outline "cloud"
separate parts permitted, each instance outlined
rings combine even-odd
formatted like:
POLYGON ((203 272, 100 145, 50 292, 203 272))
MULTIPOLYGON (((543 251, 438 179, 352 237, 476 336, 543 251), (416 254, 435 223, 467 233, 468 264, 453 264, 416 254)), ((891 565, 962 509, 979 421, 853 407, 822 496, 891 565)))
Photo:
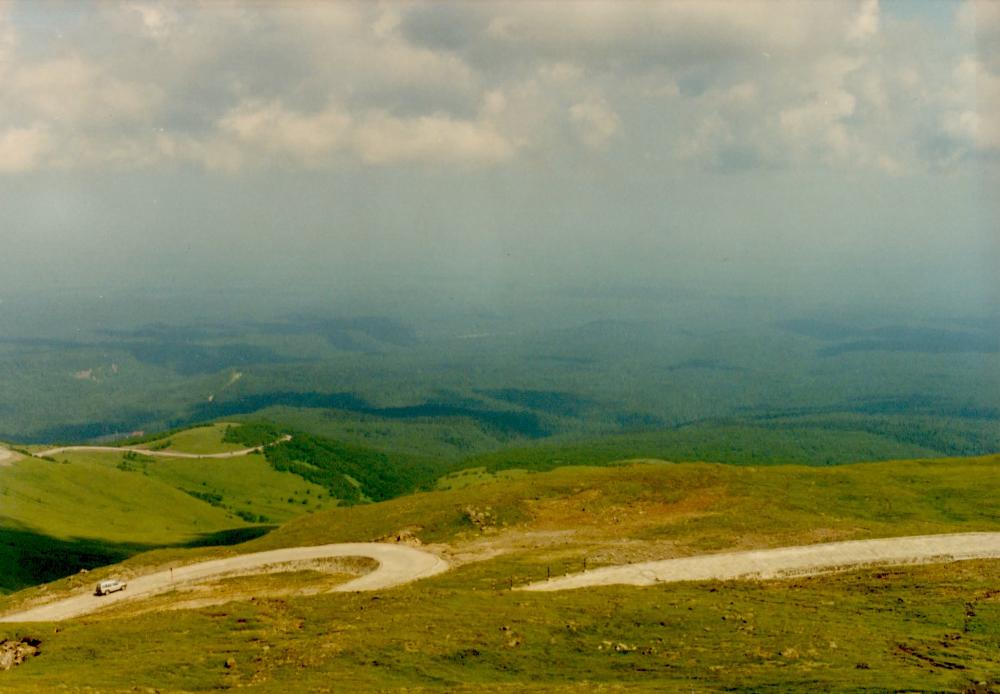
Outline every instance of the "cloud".
POLYGON ((5 130, 0 130, 0 173, 19 173, 33 170, 38 166, 49 145, 49 138, 44 126, 35 125, 27 128, 12 128, 5 130))
POLYGON ((858 99, 845 85, 846 77, 861 67, 860 61, 842 56, 836 56, 816 64, 810 84, 820 85, 805 101, 790 106, 779 113, 779 123, 783 133, 801 149, 831 161, 842 161, 851 157, 855 148, 847 121, 855 114, 858 99))
POLYGON ((139 25, 141 33, 158 42, 163 42, 169 39, 179 20, 177 13, 167 6, 150 3, 131 2, 123 5, 123 10, 127 13, 133 13, 139 25))
POLYGON ((955 137, 971 144, 976 149, 985 151, 1000 150, 1000 74, 993 73, 981 62, 971 57, 966 57, 955 70, 956 93, 953 99, 955 108, 946 113, 943 120, 945 131, 955 137))
POLYGON ((360 158, 368 164, 384 165, 396 163, 422 162, 475 165, 489 165, 506 161, 514 155, 515 147, 488 122, 461 120, 442 114, 435 114, 402 120, 385 113, 376 113, 371 115, 357 128, 355 145, 360 158))
POLYGON ((14 48, 15 40, 15 34, 8 18, 8 5, 0 1, 0 76, 2 76, 4 68, 14 48))
MULTIPOLYGON (((747 0, 737 3, 714 0, 695 2, 616 2, 609 0, 594 0, 575 4, 570 13, 563 2, 529 2, 468 3, 455 8, 459 26, 466 28, 462 40, 448 34, 449 47, 462 51, 476 60, 519 60, 525 51, 550 59, 566 59, 588 64, 630 64, 642 66, 666 63, 676 66, 740 60, 769 49, 774 55, 800 50, 830 44, 829 27, 839 25, 846 26, 851 17, 843 3, 806 3, 747 0)), ((404 30, 417 39, 442 46, 440 25, 427 26, 416 12, 404 22, 404 30)))
POLYGON ((777 129, 769 114, 773 104, 761 94, 761 85, 751 80, 722 88, 708 90, 691 101, 690 110, 695 116, 696 123, 676 145, 677 156, 687 166, 699 166, 712 170, 736 172, 759 168, 773 168, 779 163, 777 129))
POLYGON ((862 41, 873 38, 879 31, 880 17, 879 5, 878 0, 865 0, 847 31, 847 38, 851 41, 862 41))
POLYGON ((74 56, 21 66, 9 79, 11 91, 16 94, 20 109, 31 112, 32 116, 75 129, 92 127, 113 128, 129 123, 148 122, 159 107, 163 96, 155 85, 121 80, 89 61, 74 56))
POLYGON ((196 162, 212 170, 235 173, 248 169, 272 166, 318 168, 359 161, 371 165, 383 166, 404 163, 470 166, 490 166, 504 161, 514 156, 515 148, 487 119, 460 120, 442 113, 403 119, 379 110, 354 116, 338 105, 332 104, 317 112, 296 111, 277 101, 267 102, 244 102, 219 119, 216 129, 200 138, 165 134, 156 139, 157 151, 167 160, 196 162))
POLYGON ((993 0, 966 0, 961 6, 958 12, 957 17, 959 28, 973 39, 977 55, 992 72, 1000 72, 1000 4, 993 0))
POLYGON ((579 2, 568 13, 565 2, 394 3, 178 3, 149 0, 52 10, 46 19, 64 39, 39 43, 38 28, 19 24, 0 0, 0 132, 9 135, 10 173, 31 168, 137 168, 190 164, 233 174, 268 166, 314 169, 354 166, 490 167, 542 161, 565 162, 619 148, 633 156, 652 156, 665 165, 743 171, 761 166, 863 168, 892 173, 959 166, 969 153, 996 150, 997 76, 1000 72, 1000 4, 970 1, 957 14, 957 44, 934 27, 893 17, 875 1, 809 3, 768 0, 681 2, 579 2))
POLYGON ((960 9, 958 15, 958 25, 973 42, 975 51, 963 56, 953 71, 953 88, 948 99, 947 107, 941 119, 943 129, 947 134, 970 147, 973 153, 996 154, 1000 149, 1000 120, 997 116, 1000 111, 1000 4, 983 0, 967 0, 960 9))
POLYGON ((592 149, 600 149, 605 147, 610 139, 618 132, 620 125, 620 120, 618 116, 608 105, 604 99, 597 97, 592 97, 584 101, 574 104, 569 109, 570 118, 581 141, 588 147, 592 149))
POLYGON ((329 160, 331 153, 341 144, 351 124, 352 117, 338 106, 331 106, 319 112, 307 114, 290 111, 278 102, 261 103, 257 102, 245 102, 225 114, 218 122, 218 135, 244 150, 258 154, 265 158, 272 157, 290 160, 308 167, 316 167, 329 160))

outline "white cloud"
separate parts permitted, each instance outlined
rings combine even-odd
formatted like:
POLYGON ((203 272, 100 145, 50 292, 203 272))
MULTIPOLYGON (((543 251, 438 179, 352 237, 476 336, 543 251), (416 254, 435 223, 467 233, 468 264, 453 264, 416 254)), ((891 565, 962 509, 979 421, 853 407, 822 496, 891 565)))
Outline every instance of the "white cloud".
POLYGON ((357 128, 354 145, 360 158, 369 164, 382 165, 415 162, 430 162, 442 164, 490 165, 509 160, 515 153, 515 147, 488 122, 459 120, 444 114, 435 114, 406 119, 398 118, 385 113, 375 113, 368 116, 357 128))
POLYGON ((10 87, 20 110, 27 111, 50 122, 72 128, 103 127, 109 128, 132 122, 147 122, 159 107, 163 96, 155 85, 124 81, 91 63, 75 56, 21 66, 9 78, 10 87))
POLYGON ((966 0, 960 8, 958 14, 958 26, 975 41, 977 56, 994 72, 1000 72, 1000 4, 994 0, 966 0))
POLYGON ((340 2, 274 4, 258 21, 263 27, 273 23, 288 44, 289 52, 300 52, 316 86, 335 91, 342 97, 357 95, 392 97, 401 91, 412 97, 416 92, 469 94, 475 87, 476 76, 471 68, 459 57, 447 51, 435 50, 409 42, 400 32, 400 9, 392 5, 340 2))
POLYGON ((6 3, 0 2, 0 78, 2 78, 8 61, 14 49, 16 41, 15 32, 8 19, 8 7, 6 3))
POLYGON ((218 133, 225 138, 229 138, 248 150, 266 157, 272 156, 312 167, 320 165, 329 160, 330 155, 341 143, 351 124, 351 116, 337 106, 331 106, 317 113, 305 114, 288 110, 278 102, 263 103, 247 102, 238 106, 223 116, 218 122, 218 133))
POLYGON ((562 61, 551 63, 545 63, 540 66, 538 70, 538 74, 541 79, 546 82, 558 85, 571 85, 579 83, 585 76, 584 70, 579 66, 569 62, 562 61))
POLYGON ((781 111, 779 115, 779 123, 785 133, 801 144, 810 148, 824 144, 837 158, 847 155, 849 137, 844 126, 844 120, 854 113, 857 99, 850 93, 842 89, 832 88, 821 93, 802 104, 781 111))
POLYGON ((845 22, 847 17, 840 3, 809 3, 744 0, 738 3, 715 0, 696 2, 617 2, 609 0, 595 0, 575 4, 571 13, 562 2, 508 3, 476 6, 472 11, 490 13, 483 39, 527 47, 549 56, 574 56, 584 61, 669 60, 679 63, 695 63, 721 59, 732 59, 766 50, 776 54, 808 47, 813 40, 824 36, 816 31, 817 26, 845 22))
POLYGON ((167 41, 179 19, 178 15, 168 6, 142 2, 132 2, 124 5, 123 9, 127 12, 134 13, 140 24, 142 33, 158 42, 167 41))
POLYGON ((890 176, 900 176, 908 172, 906 167, 900 162, 888 154, 881 154, 876 157, 876 167, 890 176))
POLYGON ((777 129, 771 121, 769 113, 772 105, 762 93, 762 85, 747 80, 727 87, 709 90, 690 102, 689 107, 696 125, 686 131, 676 144, 676 153, 685 165, 712 169, 741 170, 775 165, 780 158, 776 152, 778 139, 774 134, 777 129))
POLYGON ((1000 3, 972 1, 964 5, 957 20, 968 36, 964 60, 954 73, 942 64, 959 61, 944 39, 917 55, 911 46, 931 41, 934 32, 883 17, 877 1, 811 3, 765 0, 682 2, 579 2, 568 12, 564 2, 388 3, 178 3, 147 0, 98 6, 65 23, 81 27, 45 49, 18 47, 16 26, 0 0, 0 132, 10 136, 11 172, 29 167, 147 167, 181 160, 232 173, 267 166, 318 168, 352 165, 498 166, 515 161, 554 161, 573 150, 596 152, 610 148, 639 148, 661 160, 714 167, 793 166, 858 167, 897 173, 921 167, 921 141, 948 141, 938 161, 961 162, 963 150, 997 148, 1000 3))
POLYGON ((848 28, 847 37, 849 41, 863 41, 871 38, 879 32, 880 16, 879 5, 878 0, 865 0, 853 21, 848 28))
POLYGON ((592 96, 586 100, 572 105, 569 109, 570 119, 575 128, 577 135, 586 146, 592 149, 600 149, 605 147, 613 136, 618 132, 620 125, 620 119, 603 98, 592 96))
POLYGON ((566 123, 565 99, 567 89, 571 92, 578 86, 562 81, 552 81, 552 75, 541 70, 524 78, 505 83, 487 92, 481 102, 478 114, 479 119, 490 123, 510 144, 518 155, 533 156, 553 147, 566 123))
POLYGON ((947 132, 953 136, 971 143, 976 148, 982 150, 1000 150, 1000 99, 1000 75, 990 72, 983 63, 971 57, 966 57, 955 70, 955 81, 958 88, 954 97, 954 108, 944 115, 944 126, 947 132))
POLYGON ((247 102, 236 107, 220 119, 215 130, 203 138, 163 134, 156 139, 156 150, 165 158, 180 161, 194 161, 212 170, 235 173, 248 169, 278 165, 317 168, 357 161, 380 166, 415 162, 430 165, 487 166, 508 160, 515 154, 515 147, 487 119, 459 120, 442 113, 403 119, 378 110, 353 116, 340 106, 332 105, 313 113, 295 111, 278 102, 247 102))
POLYGON ((30 127, 0 130, 0 173, 17 173, 29 171, 38 167, 49 146, 49 138, 44 126, 34 125, 30 127))
MULTIPOLYGON (((164 161, 194 162, 208 170, 236 174, 249 168, 250 153, 231 140, 218 137, 198 138, 185 134, 176 134, 162 133, 155 136, 152 145, 152 152, 164 161)), ((258 157, 255 162, 255 166, 261 165, 258 157)))

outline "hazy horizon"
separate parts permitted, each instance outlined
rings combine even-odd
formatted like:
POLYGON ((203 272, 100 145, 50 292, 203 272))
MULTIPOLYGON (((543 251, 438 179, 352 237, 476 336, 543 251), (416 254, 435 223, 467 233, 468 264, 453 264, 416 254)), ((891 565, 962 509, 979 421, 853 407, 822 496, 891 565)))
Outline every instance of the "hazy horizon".
POLYGON ((551 293, 637 287, 839 306, 917 306, 989 317, 1000 302, 997 183, 1000 144, 995 115, 1000 106, 1000 12, 992 2, 865 2, 853 3, 672 3, 559 5, 546 3, 220 4, 135 3, 104 5, 13 2, 0 4, 0 247, 0 298, 91 288, 98 292, 247 292, 355 297, 359 305, 444 301, 437 293, 459 293, 458 303, 538 303, 551 293))

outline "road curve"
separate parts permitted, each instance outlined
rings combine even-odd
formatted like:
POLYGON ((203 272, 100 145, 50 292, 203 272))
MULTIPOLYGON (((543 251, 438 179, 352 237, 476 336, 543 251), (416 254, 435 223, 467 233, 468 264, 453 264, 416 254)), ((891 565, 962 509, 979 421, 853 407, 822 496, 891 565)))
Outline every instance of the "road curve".
POLYGON ((191 585, 229 574, 250 572, 277 564, 340 557, 367 557, 379 562, 379 567, 370 573, 335 587, 334 592, 368 591, 389 588, 444 572, 450 565, 438 556, 406 545, 375 543, 342 543, 317 546, 295 547, 241 555, 187 565, 129 578, 126 590, 102 597, 94 596, 92 586, 86 592, 25 610, 0 616, 0 622, 49 622, 60 621, 84 615, 124 601, 147 597, 172 590, 181 585, 191 585))
POLYGON ((601 568, 523 586, 520 590, 539 591, 555 591, 615 584, 645 586, 666 582, 745 579, 771 579, 814 574, 869 565, 937 563, 986 558, 1000 558, 1000 532, 970 533, 915 536, 806 545, 774 549, 705 555, 601 568))
POLYGON ((59 447, 35 453, 35 457, 49 457, 66 452, 132 452, 148 456, 193 459, 221 459, 239 457, 261 452, 268 447, 291 440, 291 435, 286 435, 272 443, 250 448, 220 453, 204 454, 196 454, 167 450, 152 450, 136 447, 93 446, 87 445, 79 445, 59 447))

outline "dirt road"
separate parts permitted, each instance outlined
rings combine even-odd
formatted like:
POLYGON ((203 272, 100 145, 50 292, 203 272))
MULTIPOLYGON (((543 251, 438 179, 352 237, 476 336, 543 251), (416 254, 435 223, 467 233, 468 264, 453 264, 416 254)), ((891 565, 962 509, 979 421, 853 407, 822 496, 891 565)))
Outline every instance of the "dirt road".
POLYGON ((539 591, 553 591, 614 584, 646 586, 666 582, 712 580, 781 578, 821 573, 869 565, 935 563, 982 558, 1000 558, 1000 532, 984 532, 903 537, 830 543, 741 552, 706 555, 601 568, 524 586, 522 590, 539 591))
POLYGON ((4 466, 11 463, 19 458, 18 454, 0 445, 0 466, 4 466))
POLYGON ((316 546, 288 548, 237 556, 187 565, 129 578, 127 590, 100 597, 94 596, 92 586, 87 592, 0 617, 0 622, 59 621, 87 614, 118 603, 170 591, 182 585, 188 586, 229 575, 273 570, 275 565, 336 557, 368 557, 380 563, 375 571, 333 588, 337 592, 368 591, 389 588, 444 572, 449 568, 448 563, 434 554, 405 545, 374 543, 345 543, 316 546))
POLYGON ((291 435, 286 435, 275 442, 252 448, 220 453, 204 454, 196 454, 167 450, 153 450, 137 447, 124 447, 77 445, 53 448, 35 453, 35 457, 49 457, 66 452, 132 452, 148 456, 193 459, 221 459, 239 457, 261 452, 267 447, 291 440, 291 435))

